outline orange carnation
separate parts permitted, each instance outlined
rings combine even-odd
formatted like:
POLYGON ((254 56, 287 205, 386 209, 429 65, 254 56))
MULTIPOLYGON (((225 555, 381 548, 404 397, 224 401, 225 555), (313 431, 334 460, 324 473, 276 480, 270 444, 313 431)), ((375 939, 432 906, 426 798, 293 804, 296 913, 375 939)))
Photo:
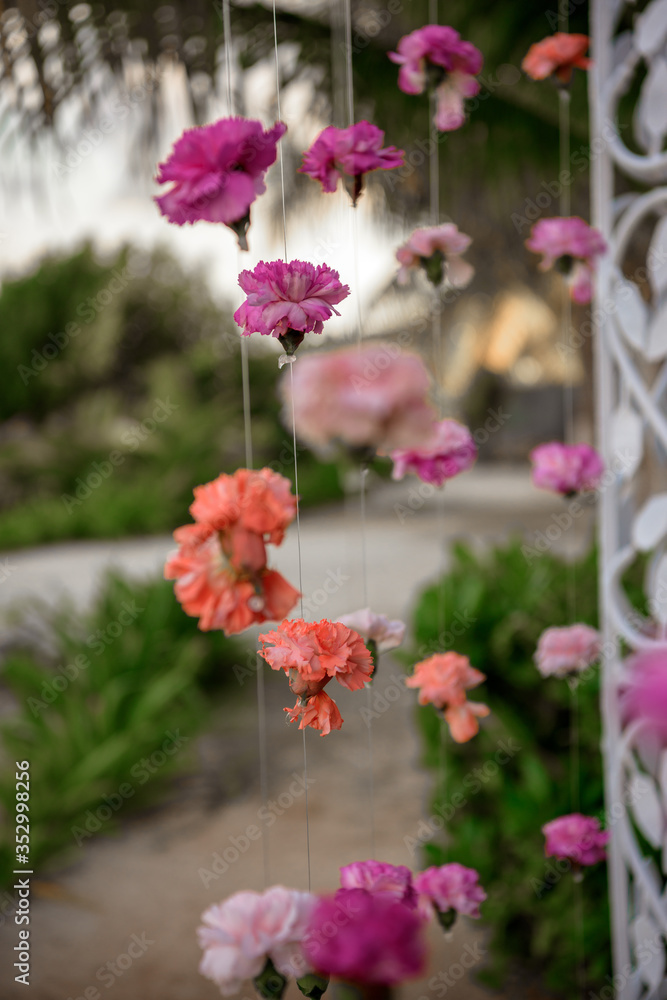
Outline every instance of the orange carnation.
POLYGON ((532 45, 522 62, 522 68, 533 80, 541 80, 554 75, 561 84, 569 84, 574 68, 588 69, 592 62, 585 54, 589 45, 589 38, 585 35, 559 32, 532 45))

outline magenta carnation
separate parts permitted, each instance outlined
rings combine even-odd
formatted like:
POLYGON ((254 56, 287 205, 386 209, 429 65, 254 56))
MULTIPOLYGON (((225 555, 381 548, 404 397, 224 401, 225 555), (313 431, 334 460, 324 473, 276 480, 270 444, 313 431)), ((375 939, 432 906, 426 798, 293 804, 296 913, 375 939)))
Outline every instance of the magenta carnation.
POLYGON ((261 262, 252 270, 243 270, 237 279, 247 298, 234 314, 234 319, 242 329, 242 334, 247 336, 254 332, 278 338, 285 337, 289 331, 322 333, 324 321, 333 313, 339 315, 334 306, 349 295, 349 286, 340 283, 338 272, 323 264, 316 267, 306 262, 295 260, 288 263, 281 261, 261 262))
POLYGON ((533 484, 537 487, 569 496, 588 490, 593 490, 598 486, 604 470, 604 463, 595 449, 584 443, 571 445, 554 442, 549 442, 534 448, 530 455, 533 464, 532 477, 533 484))
POLYGON ((566 273, 570 291, 570 297, 579 304, 586 304, 592 300, 592 280, 597 264, 597 258, 606 252, 606 244, 601 234, 579 217, 554 217, 540 220, 536 222, 526 243, 527 248, 533 252, 543 254, 543 258, 539 265, 541 270, 548 270, 555 264, 566 273))
POLYGON ((249 210, 255 198, 265 190, 264 177, 267 170, 276 160, 278 141, 286 131, 286 125, 279 122, 266 133, 259 121, 234 117, 222 119, 211 124, 186 130, 175 144, 167 160, 158 165, 157 183, 174 182, 172 188, 155 199, 162 213, 173 223, 181 225, 202 220, 227 224, 236 232, 242 249, 247 249, 245 234, 249 225, 249 210))
POLYGON ((545 847, 545 855, 567 860, 578 866, 588 866, 593 865, 605 859, 606 855, 605 847, 609 839, 609 831, 601 831, 599 822, 596 818, 576 813, 559 817, 541 828, 546 838, 545 847))
POLYGON ((438 486, 472 466, 476 459, 478 449, 468 428, 453 419, 445 419, 436 425, 429 444, 421 448, 394 450, 389 454, 394 463, 392 478, 396 480, 402 479, 406 472, 413 472, 423 481, 438 486))
POLYGON ((341 885, 343 889, 363 889, 375 895, 381 895, 395 901, 399 901, 414 909, 417 904, 417 895, 414 889, 411 870, 405 866, 398 866, 373 860, 368 860, 347 865, 340 869, 341 885))
POLYGON ((627 661, 629 679, 621 691, 621 709, 625 724, 639 720, 644 723, 640 736, 641 740, 656 743, 662 748, 667 747, 667 645, 642 650, 627 661))
MULTIPOLYGON (((302 440, 316 448, 325 448, 339 442, 351 448, 383 450, 412 447, 430 436, 435 420, 435 412, 426 399, 431 383, 422 360, 416 355, 404 352, 391 343, 374 342, 365 346, 307 355, 293 369, 294 396, 293 401, 297 433, 302 440)), ((292 394, 290 380, 283 377, 281 391, 286 404, 286 420, 292 421, 292 394)))
POLYGON ((464 866, 457 863, 450 863, 439 867, 430 867, 416 876, 414 884, 418 894, 429 900, 440 913, 444 914, 452 910, 459 914, 476 918, 480 916, 479 905, 488 897, 479 883, 479 876, 476 870, 464 866))
POLYGON ((584 670, 600 657, 600 634, 588 625, 578 623, 567 627, 554 627, 546 629, 539 638, 535 659, 539 671, 545 677, 553 675, 559 677, 584 670))
POLYGON ((376 170, 388 170, 403 166, 405 153, 393 146, 382 148, 384 133, 380 128, 366 121, 361 121, 347 128, 328 127, 323 130, 305 154, 299 171, 320 182, 325 193, 333 193, 336 189, 339 177, 352 177, 351 195, 355 204, 361 192, 364 174, 376 170))
POLYGON ((356 983, 396 984, 420 974, 424 970, 426 957, 425 924, 417 911, 384 895, 372 894, 362 889, 340 889, 335 895, 321 898, 312 914, 307 933, 303 940, 303 947, 306 958, 318 972, 356 983))
POLYGON ((403 92, 414 95, 421 94, 429 85, 436 88, 437 107, 434 123, 440 131, 457 130, 465 122, 464 99, 475 96, 479 92, 480 84, 474 77, 482 70, 483 60, 481 52, 471 43, 461 39, 459 33, 449 26, 428 25, 410 33, 399 41, 396 52, 389 53, 389 58, 400 66, 398 85, 403 92))

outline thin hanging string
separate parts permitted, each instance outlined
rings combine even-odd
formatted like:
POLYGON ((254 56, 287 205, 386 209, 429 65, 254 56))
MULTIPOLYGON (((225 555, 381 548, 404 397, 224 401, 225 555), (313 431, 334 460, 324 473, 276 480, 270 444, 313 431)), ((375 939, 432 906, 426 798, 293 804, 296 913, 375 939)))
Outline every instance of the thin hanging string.
POLYGON ((351 0, 344 0, 345 40, 346 62, 346 77, 347 105, 348 127, 354 123, 354 102, 353 79, 352 48, 352 27, 351 0))
POLYGON ((228 112, 230 116, 234 114, 234 107, 232 84, 231 59, 232 46, 231 45, 231 29, 230 6, 229 0, 223 0, 222 7, 225 58, 226 74, 227 100, 228 112))
MULTIPOLYGON (((278 46, 277 21, 276 8, 276 0, 273 0, 273 17, 275 60, 276 84, 276 95, 278 120, 282 121, 280 90, 280 72, 278 46)), ((279 157, 281 181, 282 209, 283 234, 284 256, 285 262, 287 263, 286 210, 285 181, 283 151, 282 142, 279 143, 279 157)))

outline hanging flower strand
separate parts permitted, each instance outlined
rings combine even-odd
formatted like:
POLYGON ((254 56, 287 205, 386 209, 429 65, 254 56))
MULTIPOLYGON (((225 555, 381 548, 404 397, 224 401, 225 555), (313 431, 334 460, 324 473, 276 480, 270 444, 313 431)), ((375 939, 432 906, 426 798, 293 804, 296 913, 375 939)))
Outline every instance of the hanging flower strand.
POLYGON ((324 264, 316 266, 298 259, 288 263, 281 261, 261 262, 252 270, 243 270, 237 279, 247 298, 233 315, 244 337, 256 333, 277 338, 289 356, 293 355, 307 332, 322 334, 323 324, 332 314, 340 315, 334 307, 350 294, 349 286, 340 282, 338 272, 324 264))
POLYGON ((410 270, 420 268, 424 270, 429 281, 436 287, 446 279, 453 288, 465 288, 474 276, 474 268, 460 257, 472 243, 471 237, 459 231, 454 223, 445 223, 438 226, 416 229, 409 238, 396 252, 396 256, 401 266, 397 279, 399 284, 405 284, 408 280, 410 270))
POLYGON ((396 52, 389 53, 389 58, 400 66, 398 86, 406 94, 415 95, 423 93, 426 89, 434 91, 437 103, 434 124, 439 131, 451 131, 460 128, 465 123, 464 99, 476 96, 480 89, 480 82, 474 78, 482 71, 483 55, 472 43, 462 40, 458 32, 451 27, 438 25, 428 25, 414 31, 400 39, 396 52))
POLYGON ((578 216, 539 219, 532 228, 530 237, 524 243, 530 251, 544 255, 538 266, 541 271, 549 270, 554 266, 565 276, 569 289, 570 298, 579 305, 591 302, 593 277, 597 267, 597 259, 606 252, 607 246, 601 234, 578 216))
POLYGON ((177 141, 167 159, 158 166, 157 183, 162 184, 173 182, 172 188, 155 199, 161 212, 172 223, 179 225, 204 221, 225 224, 235 232, 241 250, 248 250, 246 236, 250 223, 250 208, 256 197, 265 191, 264 176, 276 159, 278 142, 288 128, 281 121, 265 132, 260 121, 229 117, 210 124, 186 130, 177 141))
POLYGON ((569 86, 575 67, 586 71, 593 62, 585 54, 589 46, 589 37, 582 34, 571 34, 559 32, 532 45, 522 62, 522 68, 527 75, 537 81, 549 78, 559 87, 569 86))
POLYGON ((366 121, 361 121, 347 128, 328 127, 324 129, 305 153, 299 171, 320 182, 325 193, 335 193, 339 178, 342 179, 355 207, 362 192, 365 173, 377 170, 390 170, 402 166, 405 161, 405 152, 393 146, 382 148, 384 133, 380 128, 366 121))
POLYGON ((432 435, 422 446, 409 449, 400 449, 391 451, 390 456, 394 464, 392 479, 401 480, 407 472, 415 473, 422 481, 439 487, 452 478, 467 470, 475 463, 478 452, 477 446, 469 429, 464 425, 450 418, 446 418, 434 425, 432 435))

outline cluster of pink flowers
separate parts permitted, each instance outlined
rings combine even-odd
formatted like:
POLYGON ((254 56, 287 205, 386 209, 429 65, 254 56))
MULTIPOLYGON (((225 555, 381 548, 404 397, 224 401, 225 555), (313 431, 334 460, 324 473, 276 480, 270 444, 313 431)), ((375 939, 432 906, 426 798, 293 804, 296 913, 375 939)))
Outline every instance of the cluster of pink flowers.
POLYGON ((472 43, 462 40, 458 32, 450 27, 437 25, 428 25, 414 31, 400 39, 395 53, 390 53, 389 58, 400 66, 398 86, 405 93, 414 95, 423 93, 427 87, 435 90, 437 105, 434 123, 438 130, 447 131, 458 129, 465 122, 464 99, 473 97, 480 91, 480 84, 475 78, 481 71, 483 63, 482 54, 472 43))
POLYGON ((549 442, 539 446, 531 451, 530 458, 533 464, 532 481, 536 487, 558 493, 570 497, 582 492, 596 490, 604 471, 604 463, 595 449, 584 443, 569 445, 558 442, 549 442))
POLYGON ((542 829, 545 836, 545 855, 571 861, 576 867, 591 866, 605 859, 606 855, 605 847, 609 839, 609 831, 601 831, 599 821, 594 817, 590 817, 577 813, 562 816, 546 824, 542 829))
POLYGON ((591 627, 581 623, 565 627, 552 627, 545 630, 540 637, 534 659, 540 672, 545 677, 552 676, 561 677, 584 670, 599 658, 601 642, 599 633, 591 627))
POLYGON ((431 380, 421 359, 388 343, 374 342, 359 348, 349 348, 307 355, 294 367, 292 396, 292 379, 282 378, 281 392, 286 405, 286 422, 291 423, 292 407, 298 436, 309 445, 321 449, 340 443, 350 448, 383 452, 417 445, 430 437, 435 420, 435 412, 427 400, 431 380))
POLYGON ((290 481, 267 468, 258 471, 239 469, 232 475, 221 475, 217 479, 194 490, 195 499, 189 510, 196 522, 176 529, 174 537, 180 549, 166 561, 164 578, 176 580, 175 594, 187 614, 198 618, 201 630, 221 629, 229 635, 243 631, 252 624, 282 619, 294 606, 300 594, 277 571, 268 569, 266 543, 281 544, 286 528, 296 515, 296 497, 292 494, 290 481))
POLYGON ((410 270, 420 268, 424 269, 430 281, 437 287, 445 277, 449 284, 456 288, 465 288, 474 277, 474 268, 461 258, 472 242, 471 238, 458 230, 454 223, 444 223, 438 226, 416 229, 409 238, 396 252, 396 256, 401 266, 398 276, 398 284, 406 284, 410 270))
POLYGON ((579 217, 556 217, 537 220, 532 229, 530 237, 526 241, 527 249, 544 256, 538 267, 542 270, 548 270, 556 265, 566 276, 570 291, 570 296, 574 302, 581 304, 590 303, 592 296, 592 283, 597 264, 597 258, 606 252, 607 246, 601 234, 579 217))
POLYGON ((250 222, 250 208, 256 197, 265 191, 264 175, 277 158, 277 143, 286 131, 286 126, 280 122, 266 132, 259 121, 233 117, 220 120, 211 124, 186 130, 175 144, 170 156, 158 166, 157 182, 161 184, 173 182, 172 189, 155 199, 162 213, 173 223, 181 225, 202 220, 227 225, 236 232, 241 248, 247 250, 246 235, 250 222))
POLYGON ((340 315, 334 307, 349 295, 349 286, 340 283, 338 272, 323 264, 316 267, 306 262, 295 260, 288 263, 281 261, 261 262, 252 270, 243 270, 237 280, 247 297, 233 317, 246 337, 254 332, 277 338, 286 346, 291 346, 293 352, 307 332, 322 333, 323 323, 333 313, 340 315))
POLYGON ((435 654, 415 665, 413 675, 407 678, 406 683, 408 687, 420 689, 418 700, 421 705, 432 704, 436 708, 443 711, 444 717, 450 728, 451 736, 455 742, 466 742, 476 735, 479 729, 478 717, 487 717, 490 712, 489 706, 467 700, 466 691, 482 683, 486 678, 484 674, 471 666, 468 658, 450 650, 450 652, 435 654))
POLYGON ((393 146, 382 148, 384 133, 380 128, 366 121, 361 121, 346 128, 328 127, 323 130, 303 157, 303 163, 299 171, 320 182, 325 193, 332 193, 336 190, 339 178, 343 177, 355 206, 362 191, 364 174, 377 170, 390 170, 404 165, 405 152, 393 146))
POLYGON ((558 85, 569 85, 574 68, 588 69, 592 61, 584 55, 590 45, 588 36, 581 34, 570 34, 559 32, 532 45, 522 62, 522 68, 533 80, 540 80, 552 77, 558 85))
POLYGON ((300 729, 310 726, 326 735, 333 729, 340 729, 343 721, 335 702, 322 690, 333 679, 351 691, 362 689, 373 673, 374 666, 371 654, 358 634, 341 623, 324 620, 309 623, 301 619, 283 621, 277 629, 258 637, 264 647, 258 651, 274 671, 282 669, 289 678, 290 688, 297 697, 297 702, 293 709, 285 709, 291 722, 300 717, 300 729))
POLYGON ((419 448, 393 450, 390 455, 394 464, 392 478, 396 480, 402 479, 407 472, 413 472, 424 482, 439 486, 472 466, 477 458, 478 449, 468 428, 454 420, 447 418, 435 425, 430 442, 419 448))

